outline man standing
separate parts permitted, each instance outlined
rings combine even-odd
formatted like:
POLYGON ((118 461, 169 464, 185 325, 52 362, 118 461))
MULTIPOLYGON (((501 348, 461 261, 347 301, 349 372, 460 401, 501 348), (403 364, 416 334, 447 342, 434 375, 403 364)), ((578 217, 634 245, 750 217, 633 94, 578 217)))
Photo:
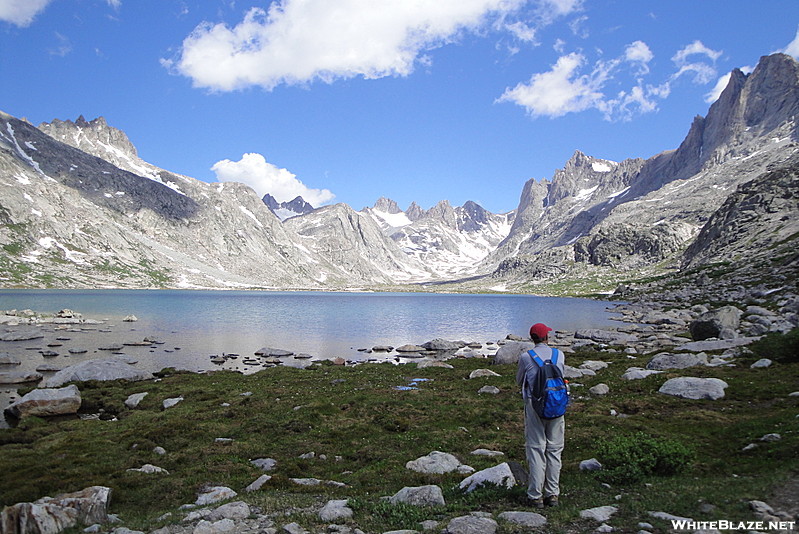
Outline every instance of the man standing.
MULTIPOLYGON (((559 493, 559 479, 561 467, 561 456, 564 446, 564 435, 565 423, 563 415, 549 419, 540 416, 534 407, 531 392, 533 385, 537 383, 538 373, 543 371, 529 352, 523 352, 520 356, 516 378, 517 384, 522 387, 525 410, 525 447, 529 473, 528 497, 534 507, 557 506, 559 493)), ((540 361, 546 362, 550 360, 559 368, 562 376, 564 369, 564 358, 561 352, 547 345, 548 336, 552 329, 541 323, 535 323, 530 329, 530 336, 535 345, 533 351, 540 361)))

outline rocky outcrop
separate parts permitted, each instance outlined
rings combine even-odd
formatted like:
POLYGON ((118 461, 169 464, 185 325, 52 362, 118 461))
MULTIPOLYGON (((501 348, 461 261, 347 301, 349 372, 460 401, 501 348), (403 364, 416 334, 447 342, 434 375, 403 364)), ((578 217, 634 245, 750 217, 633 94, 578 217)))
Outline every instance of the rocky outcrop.
POLYGON ((531 180, 525 187, 511 234, 487 260, 497 267, 493 277, 514 284, 535 284, 538 279, 581 278, 589 268, 636 270, 662 265, 694 267, 708 261, 731 258, 744 263, 752 249, 767 252, 775 245, 785 244, 779 254, 785 257, 796 238, 795 172, 751 182, 770 168, 780 167, 798 153, 799 130, 793 118, 799 109, 799 63, 789 56, 777 54, 763 58, 750 76, 734 71, 728 86, 706 117, 697 117, 680 147, 645 160, 629 160, 616 164, 576 153, 563 169, 556 172, 552 182, 531 180), (696 237, 712 215, 714 220, 696 237), (757 222, 747 228, 747 222, 757 218, 757 222), (685 259, 680 258, 689 246, 685 259))
POLYGON ((93 486, 78 492, 60 495, 54 498, 46 497, 31 503, 20 503, 4 508, 0 517, 0 534, 57 534, 68 528, 74 527, 80 524, 89 525, 104 523, 108 522, 108 507, 111 495, 111 489, 107 487, 93 486))

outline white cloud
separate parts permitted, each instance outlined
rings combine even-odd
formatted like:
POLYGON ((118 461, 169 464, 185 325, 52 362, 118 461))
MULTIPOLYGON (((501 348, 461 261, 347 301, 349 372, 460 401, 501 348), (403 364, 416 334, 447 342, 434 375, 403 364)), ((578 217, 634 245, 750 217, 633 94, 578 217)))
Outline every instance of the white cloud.
POLYGON ((559 117, 571 112, 579 112, 596 106, 597 102, 602 99, 602 93, 598 90, 602 83, 586 75, 578 75, 578 71, 585 63, 585 57, 577 52, 560 57, 550 71, 534 74, 528 83, 521 83, 511 89, 507 89, 497 101, 502 102, 512 102, 522 106, 533 116, 540 116, 559 117))
MULTIPOLYGON (((731 73, 727 73, 719 78, 713 89, 705 95, 705 102, 709 104, 716 101, 727 86, 731 77, 731 73)), ((750 66, 745 66, 738 69, 745 74, 750 74, 754 69, 750 66)))
POLYGON ((678 72, 672 77, 675 79, 685 74, 693 73, 693 82, 697 84, 705 84, 710 83, 717 74, 715 66, 715 61, 721 56, 722 52, 713 50, 707 47, 700 41, 697 40, 677 52, 672 58, 672 60, 678 68, 678 72), (698 55, 711 60, 712 64, 702 60, 688 59, 692 56, 698 55))
POLYGON ((790 55, 799 61, 799 29, 797 29, 797 33, 793 41, 786 46, 787 47, 780 52, 790 55))
POLYGON ((36 16, 47 7, 51 0, 2 0, 0 3, 0 20, 6 21, 21 27, 26 27, 30 25, 36 16))
POLYGON ((284 168, 280 168, 266 161, 263 155, 256 153, 245 153, 237 163, 227 159, 219 161, 211 167, 220 182, 240 182, 252 187, 261 198, 269 192, 279 203, 292 200, 298 196, 302 196, 307 202, 316 207, 332 200, 336 196, 327 189, 311 189, 297 179, 296 175, 284 168))
POLYGON ((654 58, 654 55, 646 43, 639 40, 632 43, 625 48, 625 58, 628 62, 638 64, 641 75, 649 73, 648 63, 654 58))
POLYGON ((550 71, 534 74, 529 81, 507 89, 497 101, 514 103, 523 107, 533 117, 547 116, 552 118, 593 109, 600 111, 606 120, 630 120, 635 114, 648 113, 657 110, 657 100, 667 97, 670 91, 669 85, 646 85, 640 80, 630 90, 618 92, 615 97, 608 97, 603 90, 615 78, 621 67, 627 64, 639 75, 648 73, 648 63, 654 57, 645 42, 637 41, 627 46, 622 57, 606 61, 596 61, 589 73, 580 73, 587 66, 586 57, 578 53, 562 55, 550 71))
MULTIPOLYGON (((505 20, 518 12, 530 0, 389 0, 378 2, 371 0, 277 0, 267 9, 251 8, 237 25, 202 23, 184 40, 178 57, 174 60, 164 59, 161 63, 174 72, 191 78, 195 86, 218 91, 230 91, 255 86, 271 89, 280 84, 303 84, 319 80, 327 82, 354 77, 374 78, 409 75, 426 51, 457 41, 464 32, 477 31, 490 25, 506 29, 522 39, 534 39, 534 27, 505 20)), ((561 13, 578 8, 580 2, 573 0, 543 0, 550 12, 561 13)))

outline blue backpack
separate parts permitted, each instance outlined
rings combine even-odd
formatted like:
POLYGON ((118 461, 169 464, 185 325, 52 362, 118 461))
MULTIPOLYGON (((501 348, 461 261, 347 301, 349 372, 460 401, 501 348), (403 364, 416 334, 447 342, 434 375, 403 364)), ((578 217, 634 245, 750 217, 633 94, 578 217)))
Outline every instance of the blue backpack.
POLYGON ((535 384, 528 384, 533 407, 542 419, 553 419, 564 415, 569 402, 569 395, 568 388, 561 371, 557 364, 560 353, 553 347, 551 360, 544 361, 532 350, 527 351, 539 369, 535 384))

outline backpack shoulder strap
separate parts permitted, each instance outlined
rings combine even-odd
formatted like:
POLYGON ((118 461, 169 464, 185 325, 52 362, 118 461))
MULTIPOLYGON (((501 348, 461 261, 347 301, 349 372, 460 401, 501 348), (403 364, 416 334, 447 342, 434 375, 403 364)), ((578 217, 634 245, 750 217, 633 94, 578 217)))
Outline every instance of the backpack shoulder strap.
POLYGON ((552 348, 552 352, 551 361, 553 365, 557 365, 558 359, 558 358, 560 354, 557 348, 552 348))
POLYGON ((531 357, 538 367, 543 367, 544 363, 542 359, 537 354, 534 349, 530 349, 532 350, 528 350, 528 353, 531 357))

